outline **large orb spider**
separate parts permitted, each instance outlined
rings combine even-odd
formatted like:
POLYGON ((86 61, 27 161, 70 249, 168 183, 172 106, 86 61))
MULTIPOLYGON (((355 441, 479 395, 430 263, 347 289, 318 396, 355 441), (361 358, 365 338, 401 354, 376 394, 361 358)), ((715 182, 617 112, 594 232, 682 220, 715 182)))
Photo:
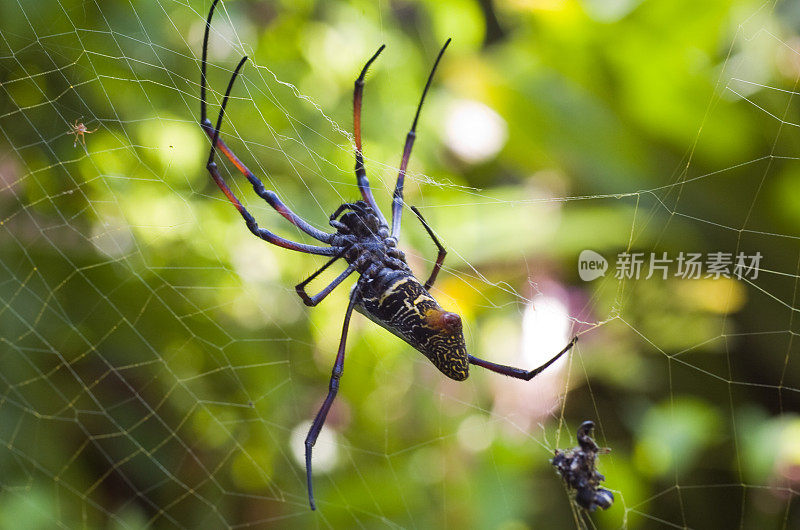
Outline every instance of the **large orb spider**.
POLYGON ((364 167, 361 138, 361 110, 365 76, 369 67, 386 46, 381 46, 365 65, 355 83, 354 98, 355 175, 362 200, 340 205, 330 217, 329 223, 337 232, 329 233, 317 229, 293 212, 247 168, 219 136, 225 109, 235 80, 247 57, 242 57, 229 80, 215 127, 207 117, 206 92, 207 51, 211 21, 218 0, 214 0, 208 15, 203 43, 201 69, 201 126, 212 142, 206 167, 214 181, 242 216, 248 229, 256 236, 270 243, 291 250, 332 258, 307 279, 296 286, 296 291, 307 306, 315 306, 352 273, 360 275, 350 294, 339 345, 329 384, 329 391, 311 426, 305 441, 305 456, 308 496, 311 509, 315 509, 312 482, 312 450, 336 395, 343 370, 346 340, 351 316, 354 309, 389 331, 425 355, 443 374, 457 381, 466 380, 470 363, 516 379, 530 380, 570 350, 576 341, 576 336, 562 350, 541 366, 528 370, 498 364, 467 354, 460 315, 441 308, 429 292, 442 266, 446 251, 416 207, 411 208, 438 249, 438 255, 432 271, 424 285, 414 276, 397 244, 401 227, 404 179, 416 133, 416 128, 425 96, 431 84, 435 70, 450 41, 445 43, 438 55, 426 83, 410 130, 407 134, 393 197, 391 231, 373 196, 364 167), (215 159, 218 149, 252 185, 255 192, 288 221, 307 234, 328 246, 317 246, 290 241, 260 226, 233 193, 220 174, 215 159), (349 266, 317 295, 308 296, 305 286, 338 259, 344 259, 349 266))

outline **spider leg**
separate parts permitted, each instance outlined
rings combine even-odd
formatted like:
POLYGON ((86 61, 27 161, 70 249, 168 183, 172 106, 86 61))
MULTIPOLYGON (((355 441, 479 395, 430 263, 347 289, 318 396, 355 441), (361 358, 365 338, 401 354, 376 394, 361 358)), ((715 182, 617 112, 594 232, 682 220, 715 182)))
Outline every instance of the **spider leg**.
POLYGON ((469 355, 469 361, 470 363, 484 368, 497 373, 511 377, 528 381, 546 369, 563 355, 570 351, 577 341, 577 335, 567 344, 565 348, 544 364, 532 370, 528 371, 519 368, 498 364, 469 355))
POLYGON ((355 155, 356 161, 355 169, 358 187, 361 194, 365 202, 371 206, 383 225, 387 224, 385 217, 378 207, 373 196, 369 182, 367 178, 363 160, 361 134, 361 117, 362 101, 364 86, 364 79, 370 65, 374 62, 386 46, 382 44, 375 54, 367 61, 355 83, 353 101, 354 125, 354 135, 356 147, 355 155))
POLYGON ((229 188, 219 173, 216 163, 212 161, 208 163, 207 168, 213 179, 229 200, 237 209, 244 219, 249 230, 258 237, 268 242, 287 249, 313 254, 330 256, 339 250, 337 247, 323 247, 294 242, 281 237, 264 228, 260 228, 253 217, 238 200, 229 188))
MULTIPOLYGON (((236 168, 240 173, 246 177, 253 187, 254 191, 281 215, 294 225, 310 236, 320 241, 328 243, 332 240, 333 236, 314 227, 296 214, 283 203, 274 191, 267 190, 262 183, 231 150, 219 136, 225 106, 231 89, 238 72, 238 67, 230 81, 223 103, 216 128, 207 117, 206 96, 206 84, 207 52, 211 20, 218 0, 214 0, 207 19, 203 47, 201 69, 201 127, 212 141, 212 146, 210 162, 213 161, 214 146, 220 150, 236 168)), ((240 63, 239 67, 246 60, 246 56, 240 63)))
POLYGON ((447 253, 445 249, 436 236, 420 212, 415 206, 411 206, 411 209, 418 218, 426 231, 437 247, 438 251, 436 262, 430 275, 424 286, 426 290, 430 289, 434 283, 442 266, 447 253))
POLYGON ((315 510, 312 481, 312 467, 311 460, 313 447, 323 426, 331 406, 339 388, 339 381, 342 375, 346 340, 351 316, 358 293, 354 290, 350 297, 350 300, 344 318, 342 333, 336 358, 329 384, 329 390, 327 395, 313 422, 311 427, 305 440, 305 454, 307 477, 307 484, 309 500, 311 509, 315 510))
POLYGON ((255 235, 275 245, 292 250, 320 255, 334 255, 342 249, 336 247, 322 247, 293 242, 276 235, 268 230, 258 226, 254 218, 235 196, 219 173, 214 157, 217 145, 219 129, 224 116, 224 112, 235 78, 248 57, 243 57, 238 64, 229 83, 223 100, 213 138, 207 165, 207 169, 218 186, 243 217, 249 230, 255 235))
POLYGON ((430 86, 437 67, 451 39, 448 39, 440 51, 430 73, 419 103, 412 126, 407 134, 396 185, 393 195, 392 210, 392 237, 398 240, 400 233, 403 202, 403 192, 404 180, 413 145, 416 137, 416 128, 417 124, 425 97, 430 86))
MULTIPOLYGON (((296 214, 283 203, 274 191, 266 189, 263 184, 236 156, 225 143, 224 140, 217 138, 217 147, 252 184, 254 191, 282 216, 306 233, 316 239, 326 243, 330 242, 333 236, 314 227, 296 214)), ((213 139, 215 132, 211 127, 210 122, 206 121, 202 126, 209 137, 213 139)))
POLYGON ((319 303, 343 281, 351 274, 355 271, 355 266, 351 264, 335 279, 332 282, 316 295, 310 297, 305 290, 305 286, 325 270, 337 260, 341 258, 346 249, 344 249, 336 255, 308 278, 295 287, 296 291, 306 305, 311 307, 315 306, 319 303))
POLYGON ((355 212, 366 213, 367 210, 362 206, 356 203, 344 203, 339 206, 330 216, 330 220, 335 220, 341 214, 347 210, 351 210, 355 212))

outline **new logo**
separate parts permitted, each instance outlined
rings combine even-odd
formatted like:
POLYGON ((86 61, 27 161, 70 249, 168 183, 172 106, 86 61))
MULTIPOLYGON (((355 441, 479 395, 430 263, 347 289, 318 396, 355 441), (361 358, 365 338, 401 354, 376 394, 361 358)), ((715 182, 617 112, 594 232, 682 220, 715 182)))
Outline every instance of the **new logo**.
POLYGON ((595 251, 586 249, 580 253, 578 263, 578 271, 580 278, 584 281, 592 281, 605 274, 608 268, 608 262, 604 257, 595 251))

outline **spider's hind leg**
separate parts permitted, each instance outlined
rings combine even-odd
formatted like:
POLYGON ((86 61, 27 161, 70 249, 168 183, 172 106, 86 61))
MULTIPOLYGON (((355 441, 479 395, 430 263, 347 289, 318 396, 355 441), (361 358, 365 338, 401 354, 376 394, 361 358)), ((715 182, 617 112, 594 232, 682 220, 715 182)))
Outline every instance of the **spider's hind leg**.
POLYGON ((566 347, 541 366, 529 371, 514 367, 495 363, 469 355, 469 361, 470 363, 484 368, 494 372, 514 378, 528 381, 546 369, 562 356, 571 350, 579 338, 575 335, 566 347))
POLYGON ((332 404, 338 392, 340 379, 343 373, 344 358, 346 341, 349 327, 350 318, 355 305, 358 294, 355 290, 351 295, 349 304, 345 313, 341 338, 335 362, 329 383, 329 391, 322 405, 314 419, 305 441, 305 460, 306 464, 308 496, 311 509, 315 509, 312 480, 312 450, 320 433, 332 404))

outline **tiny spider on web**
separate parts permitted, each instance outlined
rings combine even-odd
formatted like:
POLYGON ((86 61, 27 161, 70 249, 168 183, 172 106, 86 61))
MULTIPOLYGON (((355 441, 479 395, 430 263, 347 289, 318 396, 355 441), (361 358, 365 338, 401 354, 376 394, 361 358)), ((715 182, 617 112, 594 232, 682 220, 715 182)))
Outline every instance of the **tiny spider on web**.
POLYGON ((316 228, 288 208, 274 191, 266 189, 260 179, 247 168, 220 136, 225 109, 235 80, 247 57, 241 59, 230 78, 215 126, 207 116, 206 87, 207 54, 211 22, 218 0, 214 0, 208 14, 202 50, 200 94, 200 126, 212 142, 206 168, 213 180, 243 218, 248 229, 260 239, 288 250, 329 257, 329 261, 295 288, 305 305, 316 306, 351 274, 360 276, 350 293, 337 354, 329 383, 329 391, 314 419, 305 441, 306 480, 310 507, 315 509, 312 485, 312 451, 338 391, 344 367, 345 347, 352 311, 357 311, 419 351, 446 376, 457 381, 467 380, 470 364, 507 376, 529 381, 569 351, 577 341, 576 337, 544 364, 531 370, 502 365, 470 355, 467 351, 460 316, 441 307, 429 292, 442 266, 446 252, 421 214, 413 205, 411 209, 438 249, 437 259, 427 280, 423 283, 416 278, 407 264, 404 253, 397 247, 404 205, 403 192, 405 175, 416 136, 416 128, 425 96, 431 84, 435 70, 450 41, 445 43, 436 59, 422 94, 411 128, 407 133, 392 202, 390 226, 377 204, 368 181, 363 159, 361 136, 361 110, 365 76, 369 67, 383 50, 383 46, 367 61, 355 83, 353 101, 356 183, 362 199, 340 205, 328 219, 335 232, 331 233, 316 228), (312 245, 288 240, 257 224, 256 220, 235 195, 221 175, 215 159, 218 150, 248 180, 256 193, 289 222, 324 245, 312 245), (309 297, 305 286, 340 258, 347 262, 347 268, 317 294, 309 297))
POLYGON ((69 133, 75 135, 73 147, 76 147, 79 140, 86 148, 85 135, 90 134, 96 132, 98 128, 92 129, 94 130, 89 130, 83 122, 80 122, 76 119, 73 125, 70 125, 70 129, 69 133))
POLYGON ((578 429, 577 434, 578 446, 566 451, 557 448, 551 462, 570 490, 575 490, 575 502, 583 508, 591 512, 595 511, 598 507, 606 511, 613 503, 615 497, 609 490, 599 487, 605 477, 596 470, 596 459, 598 454, 606 454, 610 452, 610 448, 600 448, 590 436, 595 424, 591 421, 584 421, 578 429))

